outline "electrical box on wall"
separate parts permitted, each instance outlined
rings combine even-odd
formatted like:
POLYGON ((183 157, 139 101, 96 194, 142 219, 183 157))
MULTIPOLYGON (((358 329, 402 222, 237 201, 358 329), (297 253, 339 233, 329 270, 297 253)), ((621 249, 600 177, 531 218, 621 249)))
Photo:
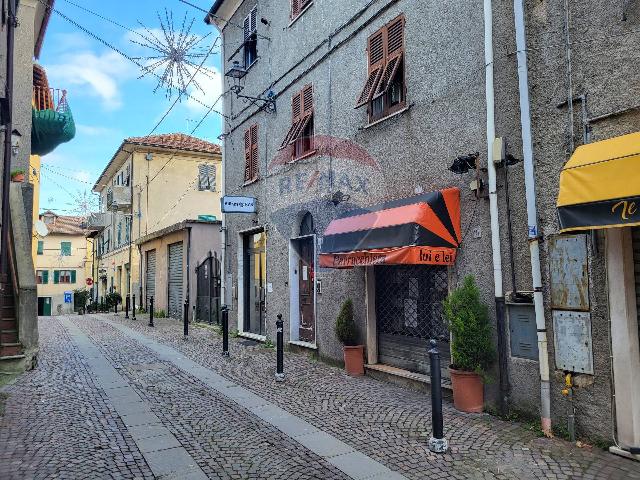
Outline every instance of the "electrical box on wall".
POLYGON ((560 370, 594 375, 590 313, 586 312, 566 311, 559 311, 555 310, 553 315, 554 341, 556 368, 560 370))
POLYGON ((535 309, 533 304, 508 304, 508 315, 510 340, 511 356, 531 360, 538 360, 537 330, 535 316, 535 309))

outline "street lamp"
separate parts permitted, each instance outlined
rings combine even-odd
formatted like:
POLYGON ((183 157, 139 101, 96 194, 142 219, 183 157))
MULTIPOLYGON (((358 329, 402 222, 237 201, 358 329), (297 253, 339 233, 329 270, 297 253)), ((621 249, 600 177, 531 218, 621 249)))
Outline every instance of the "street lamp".
POLYGON ((15 157, 18 153, 20 146, 22 135, 17 129, 13 129, 11 133, 11 146, 12 156, 14 156, 15 157))

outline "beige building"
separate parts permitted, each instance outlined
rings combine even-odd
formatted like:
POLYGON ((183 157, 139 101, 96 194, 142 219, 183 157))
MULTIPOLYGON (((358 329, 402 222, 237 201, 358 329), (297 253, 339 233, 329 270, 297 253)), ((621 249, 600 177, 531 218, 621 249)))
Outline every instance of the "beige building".
MULTIPOLYGON (((221 156, 219 146, 184 134, 167 134, 144 137, 132 137, 124 140, 100 176, 93 189, 99 195, 100 211, 89 218, 89 228, 101 230, 95 238, 97 270, 97 300, 111 291, 116 291, 124 295, 135 294, 139 300, 143 295, 142 270, 138 240, 189 219, 202 222, 215 222, 221 218, 220 201, 221 189, 221 156)), ((212 242, 210 249, 216 247, 212 242)))
POLYGON ((45 223, 49 231, 48 235, 37 240, 35 265, 38 300, 38 315, 46 316, 70 313, 74 311, 74 290, 86 287, 87 268, 90 268, 91 254, 82 224, 84 218, 72 216, 60 216, 48 210, 39 217, 45 223))

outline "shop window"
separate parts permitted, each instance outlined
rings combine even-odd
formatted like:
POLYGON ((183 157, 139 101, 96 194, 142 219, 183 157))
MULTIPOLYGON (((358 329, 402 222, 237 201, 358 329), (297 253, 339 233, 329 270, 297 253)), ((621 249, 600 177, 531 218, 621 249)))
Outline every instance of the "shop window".
POLYGON ((257 6, 255 6, 244 20, 243 24, 244 34, 244 65, 246 69, 253 64, 258 58, 257 53, 257 6))
POLYGON ((313 89, 312 85, 306 85, 302 90, 294 95, 292 99, 292 124, 279 149, 291 148, 291 159, 295 160, 308 155, 314 152, 314 118, 313 89))
POLYGON ((406 106, 405 57, 404 30, 404 16, 399 16, 369 37, 367 50, 368 58, 368 74, 367 78, 356 103, 356 108, 366 105, 370 123, 390 115, 400 110, 406 106))
POLYGON ((61 248, 60 250, 61 256, 70 256, 71 254, 71 242, 61 242, 61 248))

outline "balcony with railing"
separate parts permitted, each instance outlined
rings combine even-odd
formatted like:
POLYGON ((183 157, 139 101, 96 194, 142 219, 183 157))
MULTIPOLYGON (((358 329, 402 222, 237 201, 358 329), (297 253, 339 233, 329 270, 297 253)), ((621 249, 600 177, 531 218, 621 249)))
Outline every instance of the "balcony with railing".
POLYGON ((100 231, 107 227, 109 223, 108 222, 107 213, 91 213, 88 217, 86 222, 86 226, 88 230, 100 231))
POLYGON ((45 155, 51 152, 58 146, 73 139, 76 131, 75 124, 68 102, 66 90, 57 89, 49 87, 45 71, 42 67, 34 64, 34 70, 32 102, 32 126, 31 153, 35 155, 45 155))
POLYGON ((129 186, 119 185, 112 185, 107 192, 107 209, 111 211, 128 211, 131 207, 131 191, 129 186))

